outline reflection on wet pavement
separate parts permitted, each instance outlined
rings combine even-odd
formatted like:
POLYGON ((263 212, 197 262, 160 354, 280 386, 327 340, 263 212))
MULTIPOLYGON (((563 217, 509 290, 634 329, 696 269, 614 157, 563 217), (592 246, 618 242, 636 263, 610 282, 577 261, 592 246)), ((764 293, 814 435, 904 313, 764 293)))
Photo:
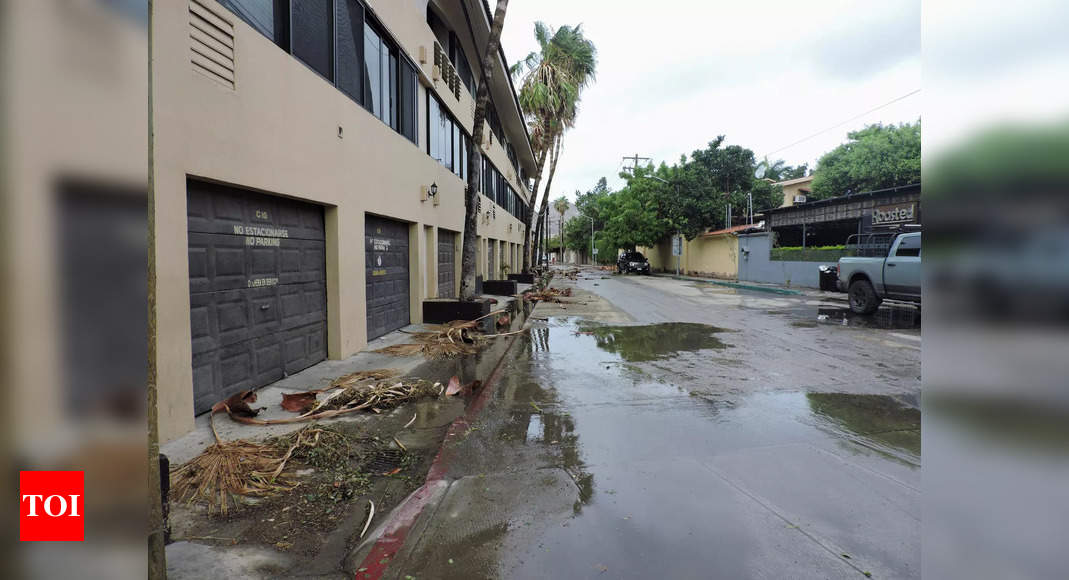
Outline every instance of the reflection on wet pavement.
POLYGON ((808 393, 806 396, 814 413, 827 418, 848 431, 861 437, 881 443, 919 457, 921 452, 920 410, 904 404, 891 396, 835 393, 808 393))
POLYGON ((921 310, 913 306, 885 305, 870 315, 862 315, 853 313, 848 307, 819 307, 816 312, 816 320, 823 323, 854 327, 881 329, 921 329, 921 310))
POLYGON ((669 370, 636 373, 627 362, 673 359, 673 353, 726 349, 719 327, 679 323, 642 326, 597 326, 569 319, 553 319, 522 337, 494 392, 494 401, 458 447, 448 476, 454 481, 419 541, 406 546, 393 571, 396 577, 474 578, 493 577, 526 578, 645 577, 688 578, 830 578, 849 577, 900 578, 919 577, 919 462, 900 460, 920 456, 919 411, 891 397, 796 391, 736 391, 729 385, 711 385, 700 393, 681 388, 669 370))
POLYGON ((641 362, 667 358, 680 352, 689 352, 710 349, 724 349, 727 345, 715 335, 724 331, 724 329, 702 324, 677 322, 647 325, 621 326, 581 325, 579 334, 593 334, 598 347, 609 352, 619 354, 626 362, 641 362))

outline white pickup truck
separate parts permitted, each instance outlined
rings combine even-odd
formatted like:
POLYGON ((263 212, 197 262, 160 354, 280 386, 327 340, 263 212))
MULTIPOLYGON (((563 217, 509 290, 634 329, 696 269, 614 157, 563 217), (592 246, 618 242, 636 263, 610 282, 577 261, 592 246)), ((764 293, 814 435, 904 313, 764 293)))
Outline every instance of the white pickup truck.
POLYGON ((858 236, 855 243, 847 242, 848 251, 852 248, 856 255, 840 258, 838 265, 838 288, 848 293, 850 309, 857 314, 870 314, 876 311, 885 298, 920 303, 922 272, 920 231, 893 235, 874 235, 858 236))

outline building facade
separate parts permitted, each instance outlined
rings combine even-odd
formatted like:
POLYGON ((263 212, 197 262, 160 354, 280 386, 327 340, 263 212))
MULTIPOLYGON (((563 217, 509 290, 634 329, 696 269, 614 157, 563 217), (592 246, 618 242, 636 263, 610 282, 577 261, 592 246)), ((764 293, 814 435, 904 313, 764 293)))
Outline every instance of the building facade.
POLYGON ((782 188, 783 199, 780 207, 787 207, 805 203, 811 191, 811 186, 813 179, 813 175, 787 180, 774 183, 782 188))
MULTIPOLYGON (((153 98, 155 217, 161 439, 170 440, 192 429, 194 416, 235 391, 263 386, 325 359, 345 359, 367 346, 370 340, 420 320, 423 299, 457 296, 468 144, 473 131, 474 99, 492 14, 483 0, 183 0, 155 3, 153 98)), ((499 278, 502 265, 519 268, 535 159, 502 52, 494 57, 485 139, 479 144, 484 156, 478 218, 477 273, 488 278, 499 278)))

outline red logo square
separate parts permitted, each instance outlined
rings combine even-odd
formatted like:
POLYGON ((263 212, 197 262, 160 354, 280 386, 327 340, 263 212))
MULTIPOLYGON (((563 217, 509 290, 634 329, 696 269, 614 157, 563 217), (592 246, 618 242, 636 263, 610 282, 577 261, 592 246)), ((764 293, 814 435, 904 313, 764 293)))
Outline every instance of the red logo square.
POLYGON ((20 471, 20 541, 84 541, 84 471, 20 471))

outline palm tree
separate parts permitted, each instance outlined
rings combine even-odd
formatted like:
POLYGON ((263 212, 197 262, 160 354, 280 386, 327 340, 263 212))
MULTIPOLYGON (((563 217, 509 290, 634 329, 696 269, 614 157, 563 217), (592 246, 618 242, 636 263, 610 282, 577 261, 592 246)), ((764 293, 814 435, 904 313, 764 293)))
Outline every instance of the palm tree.
POLYGON ((559 248, 561 261, 563 261, 563 245, 564 241, 563 236, 564 215, 570 207, 570 203, 566 197, 563 195, 554 200, 553 205, 555 210, 560 214, 560 218, 558 231, 559 237, 559 248))
POLYGON ((492 76, 494 59, 499 50, 501 36, 508 0, 498 0, 493 18, 485 52, 480 63, 482 77, 476 92, 476 103, 472 139, 467 142, 468 178, 465 190, 465 224, 462 240, 460 301, 473 301, 475 296, 476 242, 478 187, 481 182, 482 154, 480 146, 489 97, 489 86, 492 76))
MULTIPOLYGON (((585 38, 581 26, 563 26, 554 30, 542 22, 536 22, 534 33, 540 49, 530 54, 511 68, 512 74, 523 79, 519 93, 519 101, 529 125, 536 157, 537 165, 533 195, 537 197, 547 157, 551 165, 538 214, 536 238, 541 234, 542 220, 548 209, 549 194, 561 148, 561 137, 566 130, 574 125, 581 93, 594 79, 596 71, 596 50, 592 42, 585 38)), ((524 270, 530 269, 532 224, 535 220, 535 212, 529 212, 525 229, 524 270)))

